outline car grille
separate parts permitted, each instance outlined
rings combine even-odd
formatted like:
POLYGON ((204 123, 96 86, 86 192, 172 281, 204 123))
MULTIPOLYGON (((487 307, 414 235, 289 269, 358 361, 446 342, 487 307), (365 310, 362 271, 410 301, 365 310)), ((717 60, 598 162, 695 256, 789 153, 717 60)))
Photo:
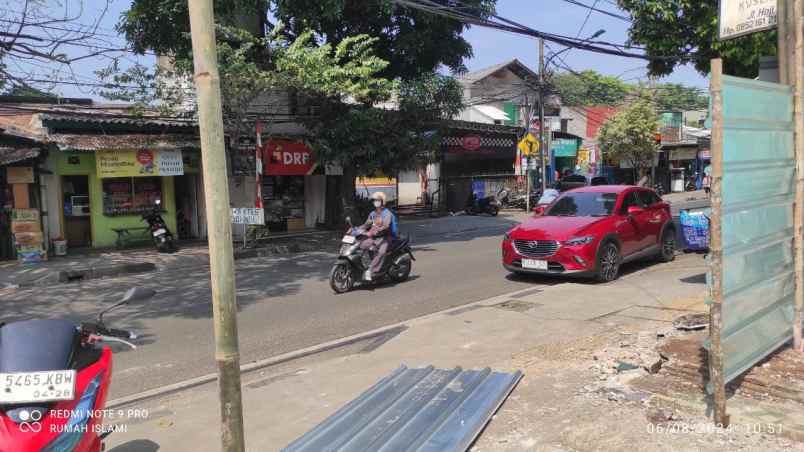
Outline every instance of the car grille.
POLYGON ((517 253, 525 257, 534 258, 542 258, 554 255, 558 249, 559 245, 558 241, 532 240, 514 240, 513 244, 517 253))

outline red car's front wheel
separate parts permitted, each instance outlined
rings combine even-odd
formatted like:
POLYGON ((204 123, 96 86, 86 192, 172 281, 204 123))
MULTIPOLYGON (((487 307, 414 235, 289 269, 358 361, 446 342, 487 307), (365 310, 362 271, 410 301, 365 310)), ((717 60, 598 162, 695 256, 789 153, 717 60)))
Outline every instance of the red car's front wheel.
POLYGON ((610 282, 616 280, 619 274, 620 260, 619 249, 614 243, 610 242, 603 245, 598 255, 597 269, 597 273, 596 277, 599 282, 610 282))

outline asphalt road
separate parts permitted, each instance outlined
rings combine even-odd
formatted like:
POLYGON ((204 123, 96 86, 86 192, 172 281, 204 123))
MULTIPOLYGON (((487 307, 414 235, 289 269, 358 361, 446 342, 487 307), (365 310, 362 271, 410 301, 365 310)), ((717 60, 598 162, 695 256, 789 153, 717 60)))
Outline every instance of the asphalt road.
MULTIPOLYGON (((402 224, 402 230, 413 235, 415 261, 410 281, 399 284, 359 290, 343 295, 334 295, 328 285, 328 274, 335 255, 331 253, 309 253, 283 257, 237 261, 237 288, 239 308, 239 329, 242 363, 258 360, 509 292, 539 284, 554 284, 559 280, 518 280, 508 278, 499 261, 499 243, 502 233, 514 224, 515 218, 502 215, 498 217, 453 217, 402 224)), ((208 266, 196 266, 143 275, 16 291, 2 301, 4 320, 38 317, 65 317, 77 320, 87 319, 130 286, 138 284, 156 289, 158 293, 153 299, 108 315, 105 319, 110 326, 135 330, 140 334, 138 350, 117 349, 111 397, 115 398, 210 373, 215 370, 208 266)))
MULTIPOLYGON (((513 291, 549 284, 571 284, 575 282, 552 278, 512 278, 501 268, 499 245, 502 233, 524 217, 524 213, 502 215, 498 218, 461 216, 401 223, 402 233, 412 235, 416 259, 410 280, 404 283, 357 290, 343 295, 334 295, 329 287, 328 277, 337 243, 330 250, 272 258, 260 258, 237 261, 238 321, 242 364, 259 360, 513 291)), ((78 321, 87 320, 118 297, 130 286, 139 285, 156 289, 158 294, 150 300, 124 308, 105 317, 110 326, 134 330, 140 334, 136 351, 116 347, 111 399, 215 372, 214 351, 208 265, 192 265, 141 275, 14 291, 4 296, 0 304, 4 321, 32 318, 66 318, 78 321)))

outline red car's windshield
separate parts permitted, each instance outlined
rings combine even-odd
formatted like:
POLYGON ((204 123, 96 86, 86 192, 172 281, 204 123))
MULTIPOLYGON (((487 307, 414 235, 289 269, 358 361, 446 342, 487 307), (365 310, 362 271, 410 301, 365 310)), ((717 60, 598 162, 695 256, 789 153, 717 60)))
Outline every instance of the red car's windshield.
POLYGON ((617 193, 590 192, 569 192, 560 197, 550 208, 544 215, 547 216, 607 216, 611 215, 615 207, 618 195, 617 193))

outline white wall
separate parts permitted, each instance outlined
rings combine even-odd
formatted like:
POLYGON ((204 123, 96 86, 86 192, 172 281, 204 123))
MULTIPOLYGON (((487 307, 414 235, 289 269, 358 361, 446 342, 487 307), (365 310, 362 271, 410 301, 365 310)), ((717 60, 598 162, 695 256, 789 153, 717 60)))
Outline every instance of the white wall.
MULTIPOLYGON (((42 191, 43 199, 42 201, 47 211, 46 221, 43 217, 44 225, 48 240, 49 247, 49 241, 58 238, 61 234, 61 214, 63 207, 61 200, 61 192, 59 176, 55 174, 40 174, 40 182, 43 187, 42 191)), ((52 158, 49 156, 44 163, 43 168, 55 173, 52 163, 52 158)))
POLYGON ((414 170, 412 171, 403 171, 398 174, 398 190, 399 204, 405 205, 408 204, 416 204, 421 196, 421 185, 418 171, 414 170))

